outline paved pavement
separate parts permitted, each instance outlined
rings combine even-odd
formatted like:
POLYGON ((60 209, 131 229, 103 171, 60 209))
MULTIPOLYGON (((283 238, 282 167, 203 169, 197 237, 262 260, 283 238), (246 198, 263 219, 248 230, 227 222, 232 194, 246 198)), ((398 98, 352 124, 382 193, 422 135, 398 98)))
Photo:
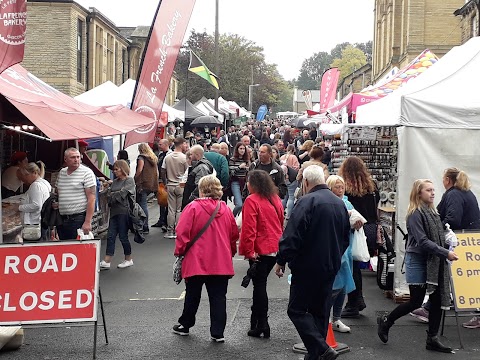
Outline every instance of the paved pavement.
MULTIPOLYGON (((121 245, 117 242, 116 254, 111 270, 101 272, 101 288, 104 300, 109 340, 109 345, 105 345, 102 331, 99 327, 97 359, 104 359, 263 359, 303 359, 302 355, 294 354, 291 350, 293 344, 299 342, 299 338, 286 313, 289 289, 286 278, 279 279, 272 275, 269 281, 271 340, 249 338, 246 334, 248 328, 252 288, 243 289, 240 285, 248 264, 239 257, 233 258, 237 275, 231 280, 228 293, 228 322, 225 334, 226 344, 212 343, 209 339, 209 311, 207 298, 205 293, 198 313, 196 326, 190 330, 190 337, 182 337, 172 334, 171 329, 181 313, 184 284, 175 285, 171 278, 171 268, 173 257, 174 240, 164 239, 161 230, 152 228, 146 242, 140 245, 133 242, 134 267, 120 270, 114 267, 123 259, 121 245)), ((385 298, 376 285, 374 273, 364 273, 364 291, 368 307, 360 319, 344 321, 353 328, 351 334, 335 334, 337 341, 349 344, 352 352, 342 355, 339 359, 386 359, 390 360, 417 359, 480 359, 480 330, 461 330, 466 350, 457 350, 455 355, 433 353, 425 350, 426 326, 410 317, 401 318, 391 331, 390 342, 384 346, 376 335, 376 316, 378 312, 391 310, 396 305, 390 300, 385 298)), ((54 328, 26 329, 26 344, 19 350, 0 354, 1 360, 80 359, 92 359, 93 327, 54 328)), ((454 319, 447 319, 445 342, 458 349, 459 343, 454 319)), ((158 211, 155 205, 151 212, 152 222, 158 218, 158 211)))

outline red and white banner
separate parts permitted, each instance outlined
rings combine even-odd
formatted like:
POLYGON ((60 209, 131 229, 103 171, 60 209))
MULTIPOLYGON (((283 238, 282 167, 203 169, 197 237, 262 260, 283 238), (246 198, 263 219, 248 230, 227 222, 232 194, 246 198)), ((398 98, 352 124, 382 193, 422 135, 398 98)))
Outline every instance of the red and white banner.
POLYGON ((4 1, 0 1, 0 73, 11 66, 22 61, 24 56, 25 37, 27 20, 27 7, 26 0, 6 0, 4 1))
POLYGON ((180 48, 195 4, 195 0, 161 0, 154 19, 142 66, 140 75, 137 82, 137 86, 131 108, 155 121, 146 126, 133 131, 127 134, 125 142, 125 147, 142 142, 153 142, 158 125, 165 127, 166 123, 160 117, 164 101, 180 48))
POLYGON ((335 100, 337 87, 340 74, 338 68, 332 68, 324 72, 321 83, 320 102, 320 113, 325 112, 329 107, 333 106, 335 100))
POLYGON ((50 242, 31 244, 4 244, 0 246, 0 325, 95 321, 97 317, 98 271, 100 251, 100 242, 96 240, 84 241, 50 242))

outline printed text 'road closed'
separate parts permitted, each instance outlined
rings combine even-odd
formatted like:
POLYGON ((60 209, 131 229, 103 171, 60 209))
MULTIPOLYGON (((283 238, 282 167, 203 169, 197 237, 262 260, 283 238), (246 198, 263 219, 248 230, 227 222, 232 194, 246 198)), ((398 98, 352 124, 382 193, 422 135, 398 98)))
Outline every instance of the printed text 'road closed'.
POLYGON ((0 324, 21 324, 92 321, 96 320, 98 280, 99 242, 94 240, 82 242, 64 242, 58 243, 52 242, 33 244, 11 244, 0 246, 0 324))

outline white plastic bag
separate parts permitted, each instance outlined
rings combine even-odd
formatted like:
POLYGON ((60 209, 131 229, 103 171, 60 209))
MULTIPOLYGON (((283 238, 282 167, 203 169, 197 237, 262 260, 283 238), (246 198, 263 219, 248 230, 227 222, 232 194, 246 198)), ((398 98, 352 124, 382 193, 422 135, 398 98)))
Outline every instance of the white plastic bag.
POLYGON ((367 241, 364 231, 363 227, 358 230, 355 230, 354 233, 352 247, 352 254, 353 260, 361 262, 366 262, 370 261, 370 255, 368 250, 367 241))
POLYGON ((235 218, 238 229, 240 231, 242 227, 242 211, 240 211, 235 218))
POLYGON ((83 230, 81 229, 77 229, 77 240, 85 240, 94 239, 94 236, 92 232, 91 231, 87 234, 84 234, 83 230))

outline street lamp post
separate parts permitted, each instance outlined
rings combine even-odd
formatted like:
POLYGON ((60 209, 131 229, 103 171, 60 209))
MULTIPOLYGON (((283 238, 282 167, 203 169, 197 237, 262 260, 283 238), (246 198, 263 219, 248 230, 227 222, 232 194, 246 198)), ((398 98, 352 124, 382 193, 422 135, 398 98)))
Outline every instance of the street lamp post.
POLYGON ((253 104, 253 95, 252 90, 255 86, 256 87, 260 86, 260 84, 253 84, 249 85, 249 101, 248 105, 249 107, 249 111, 252 112, 253 104))

